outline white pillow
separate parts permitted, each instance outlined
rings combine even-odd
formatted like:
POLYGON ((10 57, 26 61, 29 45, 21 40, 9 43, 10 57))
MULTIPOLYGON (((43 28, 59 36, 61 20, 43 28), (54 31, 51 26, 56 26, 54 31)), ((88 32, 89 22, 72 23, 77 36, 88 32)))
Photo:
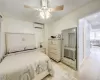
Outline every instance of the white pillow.
POLYGON ((6 51, 9 53, 11 53, 24 50, 24 47, 15 47, 17 48, 13 47, 15 48, 11 48, 6 51))
POLYGON ((32 49, 37 48, 33 45, 29 46, 26 46, 25 49, 27 50, 28 49, 32 49))

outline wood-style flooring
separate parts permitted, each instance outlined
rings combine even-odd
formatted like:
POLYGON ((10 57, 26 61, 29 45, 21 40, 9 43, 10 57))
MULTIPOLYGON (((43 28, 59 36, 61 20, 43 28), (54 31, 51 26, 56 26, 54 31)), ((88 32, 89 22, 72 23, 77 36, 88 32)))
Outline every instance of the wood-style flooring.
POLYGON ((86 59, 82 65, 81 70, 80 68, 79 76, 80 76, 79 80, 100 80, 100 48, 98 47, 93 48, 91 49, 91 53, 89 57, 86 59))

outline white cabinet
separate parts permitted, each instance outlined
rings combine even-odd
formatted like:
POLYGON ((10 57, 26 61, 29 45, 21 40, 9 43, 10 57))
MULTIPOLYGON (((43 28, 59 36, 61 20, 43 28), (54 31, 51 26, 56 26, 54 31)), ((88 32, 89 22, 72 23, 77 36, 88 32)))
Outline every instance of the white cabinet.
POLYGON ((49 57, 58 62, 61 60, 61 40, 59 39, 49 39, 48 47, 49 57))

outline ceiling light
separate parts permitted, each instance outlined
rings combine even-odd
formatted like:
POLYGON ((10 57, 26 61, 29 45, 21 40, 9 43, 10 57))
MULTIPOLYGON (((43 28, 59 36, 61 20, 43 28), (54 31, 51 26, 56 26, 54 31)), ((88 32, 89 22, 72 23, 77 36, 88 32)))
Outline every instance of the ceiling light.
POLYGON ((40 15, 42 18, 43 19, 47 19, 51 17, 51 15, 49 11, 42 11, 41 10, 40 15))

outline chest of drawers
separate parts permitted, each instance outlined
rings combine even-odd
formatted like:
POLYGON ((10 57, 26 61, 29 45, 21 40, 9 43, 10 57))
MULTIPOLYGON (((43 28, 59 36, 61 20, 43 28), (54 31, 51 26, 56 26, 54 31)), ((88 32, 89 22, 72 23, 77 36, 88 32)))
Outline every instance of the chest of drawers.
POLYGON ((48 50, 49 54, 49 57, 58 62, 61 60, 61 40, 59 39, 49 39, 48 48, 49 52, 48 50))

